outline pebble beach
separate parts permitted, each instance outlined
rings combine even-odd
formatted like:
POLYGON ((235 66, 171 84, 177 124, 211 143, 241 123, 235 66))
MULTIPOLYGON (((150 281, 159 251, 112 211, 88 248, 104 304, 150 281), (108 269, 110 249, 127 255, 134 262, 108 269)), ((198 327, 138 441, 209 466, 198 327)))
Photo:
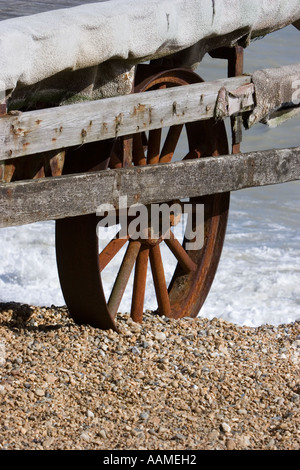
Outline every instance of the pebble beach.
POLYGON ((69 316, 66 307, 38 307, 13 303, 0 304, 0 449, 5 450, 257 450, 300 450, 299 407, 300 384, 299 379, 300 322, 276 326, 264 325, 255 328, 235 325, 219 318, 208 320, 204 318, 174 320, 157 316, 147 311, 141 324, 134 323, 127 314, 119 314, 115 322, 120 332, 100 330, 87 325, 77 325, 69 316))

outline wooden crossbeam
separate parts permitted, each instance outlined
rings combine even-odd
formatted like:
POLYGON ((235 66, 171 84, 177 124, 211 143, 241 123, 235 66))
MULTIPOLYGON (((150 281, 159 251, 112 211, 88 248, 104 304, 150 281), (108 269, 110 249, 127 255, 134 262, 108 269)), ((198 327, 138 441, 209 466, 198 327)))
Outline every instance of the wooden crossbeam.
POLYGON ((248 153, 204 158, 179 162, 103 171, 97 172, 46 178, 9 183, 0 183, 0 227, 26 224, 44 220, 51 220, 91 213, 95 213, 101 204, 113 204, 117 209, 122 197, 126 196, 128 206, 137 203, 146 204, 159 203, 176 199, 239 190, 245 188, 281 183, 300 179, 300 147, 295 148, 259 151, 248 153))
POLYGON ((89 142, 107 139, 153 129, 205 119, 209 119, 215 115, 215 109, 220 89, 226 89, 228 99, 222 109, 220 119, 238 112, 251 110, 254 105, 254 88, 249 75, 240 77, 218 80, 212 82, 202 83, 134 94, 33 111, 21 113, 17 111, 0 117, 0 161, 14 158, 25 155, 30 155, 84 144, 89 142))

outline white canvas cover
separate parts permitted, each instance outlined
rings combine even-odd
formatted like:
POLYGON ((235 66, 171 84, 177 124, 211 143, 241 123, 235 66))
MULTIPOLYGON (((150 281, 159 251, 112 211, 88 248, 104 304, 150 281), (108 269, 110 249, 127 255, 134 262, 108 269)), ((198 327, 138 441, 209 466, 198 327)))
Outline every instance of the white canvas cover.
POLYGON ((129 93, 131 89, 134 65, 142 61, 164 57, 173 65, 182 65, 197 66, 205 53, 217 47, 239 43, 245 46, 254 38, 259 37, 293 23, 299 26, 300 18, 300 0, 194 0, 106 0, 75 7, 0 21, 0 91, 3 97, 22 100, 30 89, 30 99, 53 99, 61 103, 75 95, 79 99, 92 99, 119 94, 129 93))

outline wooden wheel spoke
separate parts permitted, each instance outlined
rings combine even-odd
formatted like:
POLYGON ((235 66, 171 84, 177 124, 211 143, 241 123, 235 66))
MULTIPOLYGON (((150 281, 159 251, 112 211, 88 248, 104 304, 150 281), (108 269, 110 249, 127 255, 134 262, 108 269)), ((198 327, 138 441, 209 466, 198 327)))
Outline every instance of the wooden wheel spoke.
POLYGON ((150 249, 150 261, 155 290, 158 306, 159 311, 160 315, 169 316, 171 315, 171 309, 169 296, 166 283, 163 265, 160 249, 159 245, 156 245, 150 249))
POLYGON ((170 128, 168 132, 167 136, 162 149, 159 162, 162 163, 166 163, 171 161, 181 133, 183 127, 183 123, 179 125, 175 125, 171 127, 170 128))
POLYGON ((143 143, 142 134, 135 134, 133 137, 133 159, 134 165, 144 165, 146 164, 146 160, 143 143))
POLYGON ((126 243, 128 240, 129 236, 125 237, 127 238, 115 238, 111 240, 101 252, 99 255, 99 264, 100 272, 102 271, 126 243))
POLYGON ((187 273, 196 271, 197 267, 197 265, 190 257, 186 251, 180 243, 175 237, 173 233, 170 230, 169 234, 169 238, 165 238, 164 240, 166 244, 177 259, 179 263, 183 270, 187 273))
POLYGON ((108 302, 108 309, 111 315, 115 317, 120 304, 127 285, 132 270, 140 249, 141 245, 140 241, 131 241, 129 244, 121 265, 116 279, 108 302))
POLYGON ((201 157, 201 153, 199 149, 196 149, 189 151, 182 160, 195 159, 199 158, 201 157))
POLYGON ((132 301, 131 310, 131 316, 133 320, 140 323, 142 323, 145 292, 146 286, 147 272, 149 253, 149 247, 142 246, 137 257, 135 268, 134 282, 133 289, 132 301))
POLYGON ((123 152, 121 139, 116 139, 112 147, 109 157, 109 167, 113 169, 117 168, 121 168, 123 165, 123 157, 122 152, 123 152))
POLYGON ((162 129, 156 129, 149 131, 148 147, 147 156, 147 163, 150 164, 155 164, 159 163, 161 137, 162 129))

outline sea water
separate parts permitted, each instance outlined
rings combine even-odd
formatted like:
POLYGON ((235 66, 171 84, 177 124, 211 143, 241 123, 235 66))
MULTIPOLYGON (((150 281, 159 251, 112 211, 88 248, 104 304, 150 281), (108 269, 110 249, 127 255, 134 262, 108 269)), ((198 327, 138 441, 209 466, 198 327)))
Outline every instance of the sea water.
MULTIPOLYGON (((292 182, 279 185, 237 191, 231 193, 230 213, 223 252, 212 288, 199 315, 208 318, 219 317, 240 325, 256 326, 267 323, 274 325, 291 322, 300 319, 300 182, 292 182)), ((57 272, 55 254, 54 222, 49 221, 23 226, 0 229, 1 250, 0 255, 0 302, 12 301, 43 306, 64 305, 57 272)), ((274 67, 300 62, 299 49, 300 32, 291 26, 252 43, 245 51, 245 74, 263 68, 274 67)), ((241 148, 243 152, 276 148, 299 146, 300 115, 275 129, 271 129, 261 124, 254 126, 251 130, 243 132, 243 142, 241 148)), ((222 60, 214 60, 206 56, 197 71, 206 81, 226 76, 226 62, 222 60)), ((104 283, 107 294, 112 285, 119 260, 117 256, 104 272, 104 283)), ((167 278, 171 276, 176 262, 173 256, 166 248, 163 252, 167 278)), ((150 276, 149 287, 145 301, 145 309, 156 309, 156 300, 150 276)), ((120 307, 120 311, 129 311, 130 305, 132 278, 120 307)), ((183 233, 179 225, 176 235, 179 239, 183 233)))

